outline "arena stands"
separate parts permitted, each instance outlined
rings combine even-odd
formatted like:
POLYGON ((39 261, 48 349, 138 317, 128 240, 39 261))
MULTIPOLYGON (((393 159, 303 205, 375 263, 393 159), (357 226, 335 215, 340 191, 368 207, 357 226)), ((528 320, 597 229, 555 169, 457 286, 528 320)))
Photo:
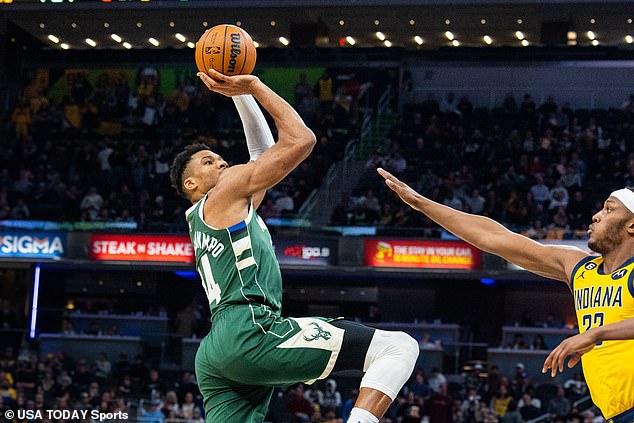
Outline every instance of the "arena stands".
MULTIPOLYGON (((72 360, 61 351, 39 359, 25 350, 17 351, 7 347, 0 358, 0 410, 28 409, 35 410, 85 410, 118 415, 127 414, 128 418, 110 419, 144 422, 200 423, 204 421, 201 400, 192 372, 159 371, 138 358, 132 362, 124 355, 110 357, 104 354, 94 360, 78 359, 72 360)), ((511 421, 519 413, 518 421, 527 421, 540 416, 546 422, 593 421, 598 415, 596 410, 588 409, 587 387, 578 373, 560 385, 532 383, 533 375, 526 372, 523 364, 518 362, 514 372, 506 374, 500 372, 496 365, 486 369, 479 361, 465 366, 459 375, 444 375, 437 369, 427 372, 417 369, 381 422, 419 422, 426 417, 431 422, 480 422, 511 421)), ((312 422, 333 423, 345 421, 358 392, 348 380, 334 378, 306 387, 302 384, 279 390, 275 394, 266 421, 280 423, 312 422)))
MULTIPOLYGON (((485 214, 536 239, 582 237, 592 214, 599 208, 600 195, 591 197, 598 183, 619 186, 634 183, 634 163, 625 146, 631 141, 632 110, 626 104, 606 110, 573 109, 569 104, 558 104, 552 97, 538 107, 528 94, 520 102, 510 94, 497 109, 473 108, 468 98, 436 100, 432 95, 421 104, 410 104, 366 162, 367 173, 353 193, 345 193, 330 218, 333 225, 370 225, 426 228, 430 236, 439 235, 428 220, 396 201, 373 174, 379 165, 406 179, 425 195, 458 209, 485 214)), ((111 222, 136 222, 140 231, 174 231, 182 229, 183 203, 174 195, 167 178, 170 157, 186 142, 206 142, 235 164, 247 160, 241 140, 240 125, 231 103, 203 91, 192 80, 181 86, 169 97, 146 93, 143 85, 131 89, 105 75, 94 87, 84 78, 75 82, 70 96, 57 103, 29 84, 21 101, 17 103, 3 128, 10 147, 2 151, 2 173, 0 177, 0 219, 111 222)), ((344 146, 354 135, 354 127, 340 128, 342 122, 356 121, 340 114, 358 108, 345 103, 350 96, 336 96, 334 102, 319 99, 299 81, 296 88, 296 103, 319 137, 315 153, 295 172, 269 194, 259 213, 266 217, 293 217, 311 191, 320 185, 323 171, 342 156, 344 146)))
MULTIPOLYGON (((231 100, 212 95, 191 76, 169 96, 160 95, 154 79, 130 86, 124 76, 103 71, 93 86, 82 72, 68 76, 69 94, 58 101, 48 96, 35 80, 29 79, 23 88, 22 97, 1 126, 6 148, 2 149, 0 184, 0 219, 106 222, 135 222, 139 231, 169 232, 184 230, 183 215, 186 205, 170 186, 168 175, 172 157, 187 143, 198 142, 206 143, 232 164, 248 162, 240 121, 231 100)), ((326 72, 320 80, 334 78, 335 84, 328 85, 330 96, 318 84, 311 86, 300 79, 294 88, 295 106, 318 136, 318 143, 311 157, 281 184, 271 190, 260 210, 262 217, 293 217, 310 192, 319 185, 324 170, 341 157, 346 143, 355 135, 359 100, 363 85, 352 76, 343 75, 341 82, 326 72)))
POLYGON ((428 228, 428 236, 438 236, 436 225, 400 202, 374 175, 376 167, 384 167, 430 198, 460 210, 485 215, 505 223, 510 229, 521 232, 535 239, 583 238, 592 215, 602 207, 603 193, 601 186, 617 187, 634 184, 634 158, 627 148, 633 142, 631 126, 634 116, 627 104, 606 110, 573 109, 568 103, 558 104, 553 97, 538 107, 528 94, 519 102, 510 94, 498 109, 474 108, 466 96, 456 101, 451 96, 440 102, 431 95, 425 102, 408 106, 401 118, 366 161, 367 173, 353 192, 344 194, 332 215, 331 223, 338 225, 372 225, 428 228))

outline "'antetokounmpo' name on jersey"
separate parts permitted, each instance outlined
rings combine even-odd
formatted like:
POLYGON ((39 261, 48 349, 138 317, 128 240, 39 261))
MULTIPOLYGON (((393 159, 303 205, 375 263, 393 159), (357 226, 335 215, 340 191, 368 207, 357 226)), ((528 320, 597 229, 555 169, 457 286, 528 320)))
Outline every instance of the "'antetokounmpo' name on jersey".
POLYGON ((192 243, 197 252, 201 250, 207 251, 212 257, 216 258, 221 254, 225 247, 218 239, 206 233, 198 231, 194 231, 192 238, 192 243))

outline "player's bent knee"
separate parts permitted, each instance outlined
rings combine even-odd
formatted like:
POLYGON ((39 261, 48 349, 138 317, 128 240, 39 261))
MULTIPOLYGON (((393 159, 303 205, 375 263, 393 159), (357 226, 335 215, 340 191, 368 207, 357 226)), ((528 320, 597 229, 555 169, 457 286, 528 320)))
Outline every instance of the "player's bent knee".
POLYGON ((412 337, 404 332, 397 332, 400 338, 399 342, 402 346, 404 358, 409 363, 415 365, 419 355, 420 351, 419 345, 417 341, 412 337))
POLYGON ((419 354, 419 347, 417 341, 409 335, 403 332, 390 332, 377 330, 368 351, 367 371, 362 380, 361 387, 367 387, 379 390, 394 400, 396 396, 404 384, 410 377, 419 354))
POLYGON ((419 353, 419 346, 417 341, 405 332, 394 332, 377 330, 372 340, 368 353, 369 365, 374 361, 380 358, 385 357, 397 358, 405 363, 410 363, 413 365, 417 360, 419 353))

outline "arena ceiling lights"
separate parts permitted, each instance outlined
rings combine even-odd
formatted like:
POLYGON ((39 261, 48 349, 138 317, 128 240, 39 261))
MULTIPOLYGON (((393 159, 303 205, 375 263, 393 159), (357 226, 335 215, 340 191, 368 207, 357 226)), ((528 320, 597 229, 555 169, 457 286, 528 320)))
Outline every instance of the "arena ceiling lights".
POLYGON ((562 44, 586 46, 596 45, 630 47, 633 34, 634 3, 611 0, 544 0, 548 7, 534 8, 534 1, 520 0, 501 2, 497 0, 395 0, 388 3, 377 0, 357 0, 352 7, 346 2, 331 0, 296 0, 291 7, 288 1, 260 0, 209 0, 188 1, 171 0, 91 2, 62 0, 46 0, 25 0, 1 6, 0 11, 11 21, 41 41, 45 48, 60 49, 62 42, 72 49, 124 49, 123 41, 136 48, 171 49, 191 48, 188 43, 196 41, 205 29, 220 23, 232 23, 244 27, 262 47, 283 47, 279 37, 284 37, 293 45, 292 32, 312 24, 315 29, 316 47, 366 48, 391 46, 412 49, 433 49, 454 44, 470 47, 540 45, 543 22, 562 22, 580 36, 574 40, 563 38, 562 44), (152 37, 161 41, 157 47, 147 41, 152 37), (87 37, 95 42, 95 46, 86 43, 87 37), (49 34, 58 38, 57 43, 50 39, 49 34), (454 38, 447 38, 446 33, 452 33, 454 38), (594 33, 594 38, 587 37, 587 33, 594 33))

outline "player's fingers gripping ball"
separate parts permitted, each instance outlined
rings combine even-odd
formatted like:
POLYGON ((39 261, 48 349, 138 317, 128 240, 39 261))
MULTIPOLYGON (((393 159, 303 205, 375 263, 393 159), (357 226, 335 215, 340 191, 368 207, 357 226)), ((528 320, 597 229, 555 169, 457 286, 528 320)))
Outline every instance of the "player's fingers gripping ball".
POLYGON ((256 49, 253 41, 249 34, 241 28, 234 25, 222 24, 213 27, 207 30, 200 38, 196 44, 195 55, 195 59, 198 70, 208 74, 209 69, 213 69, 225 75, 231 76, 236 75, 249 75, 253 70, 256 63, 256 49))

